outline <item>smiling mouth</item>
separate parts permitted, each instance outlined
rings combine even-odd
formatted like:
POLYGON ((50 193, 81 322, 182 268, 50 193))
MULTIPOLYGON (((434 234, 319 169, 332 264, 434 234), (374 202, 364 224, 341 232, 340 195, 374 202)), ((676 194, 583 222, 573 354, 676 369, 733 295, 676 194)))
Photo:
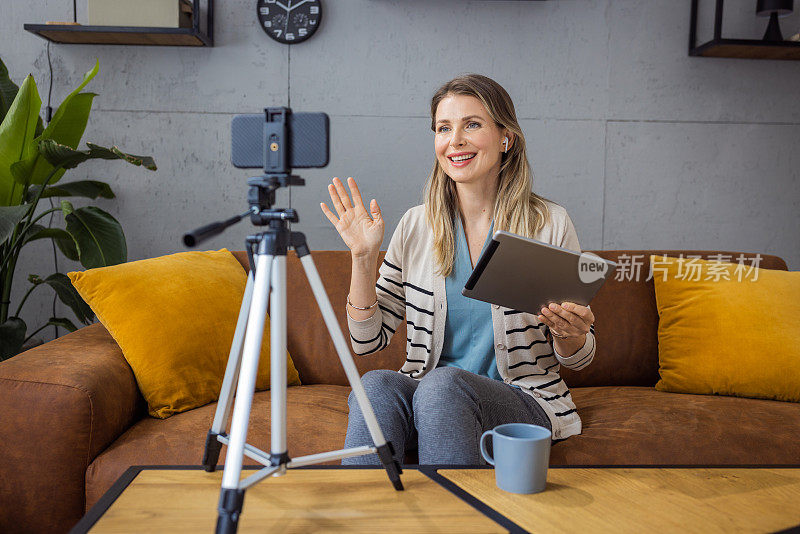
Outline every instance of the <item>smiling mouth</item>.
POLYGON ((466 154, 468 155, 464 155, 453 157, 448 156, 448 158, 451 162, 458 163, 466 161, 473 159, 476 155, 477 154, 466 154))

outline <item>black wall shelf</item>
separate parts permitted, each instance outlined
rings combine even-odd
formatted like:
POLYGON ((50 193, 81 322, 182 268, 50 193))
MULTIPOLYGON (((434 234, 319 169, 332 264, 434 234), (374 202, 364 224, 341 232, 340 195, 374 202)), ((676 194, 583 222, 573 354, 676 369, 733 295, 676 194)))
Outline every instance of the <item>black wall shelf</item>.
POLYGON ((698 46, 696 40, 698 0, 692 0, 689 46, 689 56, 736 58, 763 59, 800 60, 800 42, 790 41, 782 41, 778 42, 747 39, 727 39, 721 37, 722 27, 723 0, 716 0, 714 28, 714 37, 709 41, 698 46))
POLYGON ((696 47, 689 54, 695 56, 736 58, 763 59, 800 60, 800 42, 788 41, 780 44, 768 43, 758 40, 715 39, 696 47))
POLYGON ((200 0, 193 0, 192 28, 141 27, 127 26, 92 26, 65 24, 24 24, 24 29, 52 42, 66 44, 104 44, 127 45, 164 46, 213 46, 213 8, 214 0, 207 0, 206 23, 205 31, 200 29, 200 0))

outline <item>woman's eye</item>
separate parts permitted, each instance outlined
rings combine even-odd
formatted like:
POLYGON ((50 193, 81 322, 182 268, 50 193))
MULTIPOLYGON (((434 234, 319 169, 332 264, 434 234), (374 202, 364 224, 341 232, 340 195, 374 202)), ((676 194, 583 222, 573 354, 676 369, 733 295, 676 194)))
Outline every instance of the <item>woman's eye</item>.
MULTIPOLYGON (((480 123, 474 122, 472 122, 467 125, 468 128, 472 126, 473 125, 480 127, 480 123)), ((445 126, 442 126, 436 131, 438 132, 442 132, 449 127, 445 126)))

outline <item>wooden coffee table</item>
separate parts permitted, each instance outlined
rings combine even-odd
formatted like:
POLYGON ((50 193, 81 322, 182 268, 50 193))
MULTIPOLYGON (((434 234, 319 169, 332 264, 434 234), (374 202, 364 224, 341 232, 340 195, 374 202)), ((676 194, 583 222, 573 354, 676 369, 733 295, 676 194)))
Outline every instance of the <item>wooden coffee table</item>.
MULTIPOLYGON (((404 466, 402 476, 405 492, 394 491, 383 468, 368 466, 308 466, 289 470, 285 476, 268 478, 247 490, 238 531, 324 532, 577 532, 581 531, 646 532, 773 532, 800 526, 800 466, 772 467, 550 467, 547 489, 540 494, 523 495, 511 494, 496 487, 491 466, 404 466)), ((139 466, 130 468, 74 528, 72 532, 213 532, 216 521, 216 510, 222 472, 207 473, 198 467, 139 466)))

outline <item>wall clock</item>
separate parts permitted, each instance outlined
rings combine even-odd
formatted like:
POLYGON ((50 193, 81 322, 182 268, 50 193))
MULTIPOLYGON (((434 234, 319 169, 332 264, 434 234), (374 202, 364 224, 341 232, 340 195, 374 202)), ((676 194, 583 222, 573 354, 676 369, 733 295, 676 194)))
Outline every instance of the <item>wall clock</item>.
POLYGON ((322 15, 322 9, 321 0, 257 0, 257 7, 258 17, 262 28, 271 39, 284 44, 295 44, 309 39, 319 27, 322 15))

